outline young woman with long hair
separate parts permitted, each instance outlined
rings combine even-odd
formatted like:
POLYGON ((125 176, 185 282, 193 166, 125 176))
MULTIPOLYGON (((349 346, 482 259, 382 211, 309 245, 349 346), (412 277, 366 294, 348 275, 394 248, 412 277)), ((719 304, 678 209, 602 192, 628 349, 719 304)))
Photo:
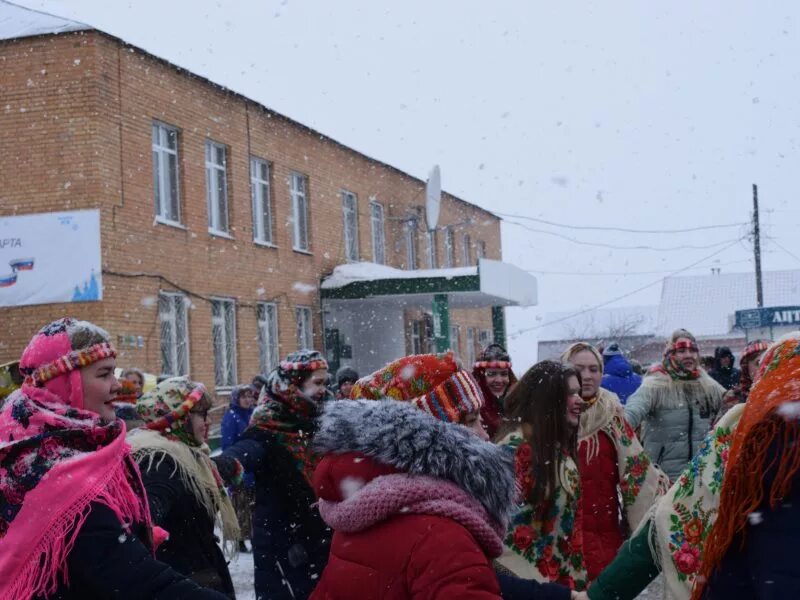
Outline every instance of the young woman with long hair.
POLYGON ((557 582, 580 591, 587 585, 587 575, 582 556, 582 540, 579 509, 580 481, 577 464, 577 433, 583 406, 580 375, 574 368, 551 361, 543 361, 530 368, 505 398, 505 412, 513 430, 503 436, 500 443, 514 451, 517 481, 521 492, 521 508, 514 518, 504 541, 504 553, 497 561, 500 567, 519 577, 545 582, 557 582))

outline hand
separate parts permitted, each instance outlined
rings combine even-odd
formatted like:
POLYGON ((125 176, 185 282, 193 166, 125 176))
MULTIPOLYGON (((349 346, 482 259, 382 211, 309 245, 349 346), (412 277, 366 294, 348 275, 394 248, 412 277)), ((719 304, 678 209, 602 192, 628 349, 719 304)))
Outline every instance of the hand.
POLYGON ((584 591, 580 592, 573 591, 571 595, 571 600, 589 600, 588 592, 584 591))

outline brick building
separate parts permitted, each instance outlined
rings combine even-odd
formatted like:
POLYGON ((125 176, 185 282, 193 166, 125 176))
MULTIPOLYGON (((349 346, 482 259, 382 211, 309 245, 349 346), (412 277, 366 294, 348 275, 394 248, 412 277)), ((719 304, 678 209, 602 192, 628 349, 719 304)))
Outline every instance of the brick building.
MULTIPOLYGON (((90 27, 2 3, 0 107, 3 125, 0 129, 0 217, 90 208, 100 210, 103 299, 99 302, 21 306, 0 309, 0 363, 17 358, 32 334, 47 321, 69 313, 106 327, 117 339, 120 366, 137 366, 156 374, 187 374, 221 391, 271 368, 279 357, 301 346, 323 347, 325 327, 319 291, 321 280, 342 263, 368 261, 404 270, 475 265, 479 258, 501 259, 500 222, 493 214, 444 192, 438 229, 429 236, 424 219, 425 182, 343 145, 252 100, 90 27)), ((453 348, 467 360, 492 336, 492 309, 470 308, 450 311, 453 348)), ((403 309, 405 351, 431 350, 428 311, 403 309)))

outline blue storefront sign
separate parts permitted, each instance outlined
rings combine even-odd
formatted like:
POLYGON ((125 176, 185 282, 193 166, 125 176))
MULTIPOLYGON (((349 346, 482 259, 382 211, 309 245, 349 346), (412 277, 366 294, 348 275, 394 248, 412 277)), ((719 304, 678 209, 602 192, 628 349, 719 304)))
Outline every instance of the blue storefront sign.
POLYGON ((770 327, 800 326, 800 306, 786 306, 782 307, 775 307, 740 310, 735 312, 736 326, 742 329, 750 329, 770 327))

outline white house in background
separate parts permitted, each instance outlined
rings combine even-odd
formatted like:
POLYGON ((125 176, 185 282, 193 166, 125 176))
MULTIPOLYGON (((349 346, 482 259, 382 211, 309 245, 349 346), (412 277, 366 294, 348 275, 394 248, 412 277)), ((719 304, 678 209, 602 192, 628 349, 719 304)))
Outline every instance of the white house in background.
MULTIPOLYGON (((735 354, 742 350, 748 339, 745 331, 736 327, 736 312, 757 307, 754 273, 729 273, 692 276, 679 276, 664 278, 659 306, 603 308, 565 319, 578 310, 546 314, 542 321, 556 323, 542 329, 538 343, 539 360, 558 357, 569 343, 581 339, 597 343, 613 339, 620 342, 633 357, 645 364, 659 360, 666 339, 675 329, 685 328, 697 336, 702 355, 713 354, 714 348, 721 345, 729 346, 735 354)), ((800 269, 763 272, 764 307, 791 307, 800 305, 800 269)), ((769 336, 769 329, 761 329, 757 335, 769 336)))

